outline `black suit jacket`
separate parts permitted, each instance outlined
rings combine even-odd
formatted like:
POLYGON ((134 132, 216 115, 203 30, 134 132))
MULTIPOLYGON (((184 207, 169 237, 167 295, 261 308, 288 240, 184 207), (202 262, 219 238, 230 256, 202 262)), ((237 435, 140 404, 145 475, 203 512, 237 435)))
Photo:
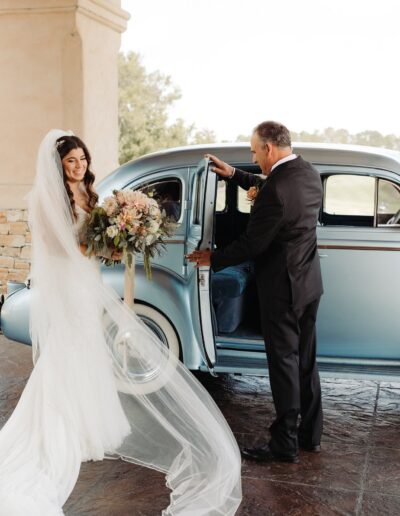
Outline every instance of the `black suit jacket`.
POLYGON ((211 266, 214 271, 251 259, 255 261, 256 276, 261 304, 269 304, 281 300, 297 307, 303 306, 318 298, 323 293, 319 259, 317 250, 316 227, 323 195, 320 175, 312 165, 299 157, 277 166, 265 180, 254 175, 237 169, 232 180, 246 190, 252 185, 260 188, 251 211, 246 231, 235 241, 224 248, 211 254, 211 266))

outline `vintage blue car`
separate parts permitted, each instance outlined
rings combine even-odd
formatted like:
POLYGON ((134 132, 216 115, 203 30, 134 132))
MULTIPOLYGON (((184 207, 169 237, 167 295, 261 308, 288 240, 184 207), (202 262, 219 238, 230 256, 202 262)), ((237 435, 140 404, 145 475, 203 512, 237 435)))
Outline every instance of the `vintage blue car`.
MULTIPOLYGON (((148 155, 123 165, 103 180, 97 187, 101 199, 111 194, 113 189, 139 189, 153 192, 168 214, 175 217, 179 225, 175 235, 168 240, 165 253, 152 261, 153 281, 147 280, 139 256, 137 260, 135 296, 136 312, 159 337, 190 369, 249 374, 266 374, 266 356, 262 339, 252 262, 245 263, 213 274, 208 267, 197 269, 184 257, 193 250, 224 246, 237 237, 246 227, 251 205, 243 191, 232 182, 220 180, 209 170, 209 161, 201 158, 209 151, 232 165, 256 174, 261 172, 252 162, 248 143, 210 146, 197 146, 168 150, 148 155)), ((293 151, 313 163, 320 173, 324 194, 318 229, 318 244, 325 290, 318 315, 318 358, 321 370, 354 374, 397 374, 400 370, 400 283, 398 269, 400 262, 400 153, 375 148, 320 144, 296 144, 293 151)), ((9 284, 9 293, 1 311, 1 328, 8 338, 29 344, 29 313, 30 293, 29 284, 9 284)), ((103 280, 123 296, 123 265, 102 269, 103 280)), ((148 371, 148 379, 157 371, 148 371)))

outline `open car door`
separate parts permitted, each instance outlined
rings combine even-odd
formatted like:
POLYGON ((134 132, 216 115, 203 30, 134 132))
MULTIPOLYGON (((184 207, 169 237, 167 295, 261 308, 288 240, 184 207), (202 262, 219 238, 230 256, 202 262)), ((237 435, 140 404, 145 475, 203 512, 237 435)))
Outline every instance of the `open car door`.
MULTIPOLYGON (((200 209, 199 215, 200 231, 198 235, 196 248, 199 250, 213 249, 213 238, 215 207, 217 187, 217 175, 209 171, 211 162, 207 159, 203 159, 198 165, 196 174, 197 186, 197 193, 200 209)), ((199 312, 199 329, 202 336, 201 349, 200 349, 203 359, 209 370, 213 375, 213 369, 216 362, 216 354, 215 339, 213 327, 212 307, 210 286, 211 284, 211 268, 207 266, 197 268, 197 288, 199 312)))

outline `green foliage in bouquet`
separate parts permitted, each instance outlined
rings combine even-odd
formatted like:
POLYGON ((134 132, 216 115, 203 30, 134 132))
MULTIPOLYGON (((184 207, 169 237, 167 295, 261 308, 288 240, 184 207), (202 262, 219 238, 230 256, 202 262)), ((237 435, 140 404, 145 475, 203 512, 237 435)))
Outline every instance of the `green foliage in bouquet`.
POLYGON ((107 197, 101 205, 94 208, 87 226, 87 241, 88 245, 87 254, 99 256, 102 262, 107 266, 112 265, 117 261, 112 258, 113 252, 122 252, 124 261, 131 267, 133 254, 142 254, 147 278, 151 280, 151 260, 156 254, 160 254, 165 247, 165 237, 172 236, 176 229, 177 225, 173 219, 166 216, 165 210, 161 210, 156 200, 140 191, 124 190, 120 191, 114 190, 113 196, 107 197))

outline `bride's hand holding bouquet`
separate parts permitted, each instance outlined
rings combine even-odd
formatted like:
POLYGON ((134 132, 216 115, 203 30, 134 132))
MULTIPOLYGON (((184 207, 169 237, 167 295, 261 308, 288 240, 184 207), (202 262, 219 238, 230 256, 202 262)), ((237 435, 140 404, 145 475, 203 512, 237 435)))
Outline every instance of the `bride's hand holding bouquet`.
POLYGON ((122 259, 130 267, 135 253, 143 253, 144 265, 147 277, 151 280, 151 271, 150 260, 165 247, 165 237, 172 236, 177 226, 174 220, 168 217, 154 198, 138 190, 114 190, 113 195, 104 199, 103 203, 92 210, 87 229, 87 254, 99 256, 102 262, 107 265, 112 265, 122 259))

